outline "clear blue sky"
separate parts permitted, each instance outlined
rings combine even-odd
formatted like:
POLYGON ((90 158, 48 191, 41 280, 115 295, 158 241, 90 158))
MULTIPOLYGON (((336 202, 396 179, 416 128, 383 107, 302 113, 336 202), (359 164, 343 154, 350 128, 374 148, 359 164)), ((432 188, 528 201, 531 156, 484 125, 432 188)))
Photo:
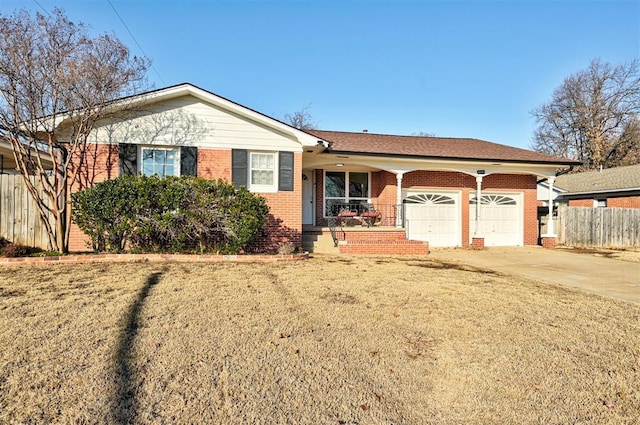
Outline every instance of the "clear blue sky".
POLYGON ((294 1, 189 1, 132 1, 110 0, 135 38, 131 36, 107 0, 66 1, 36 0, 1 0, 0 10, 4 15, 20 7, 35 11, 60 6, 72 21, 89 23, 93 33, 113 32, 138 55, 142 55, 138 43, 155 67, 149 71, 149 80, 156 88, 189 82, 278 119, 309 104, 311 112, 320 129, 405 134, 422 131, 450 137, 473 137, 528 148, 536 125, 529 112, 548 99, 567 76, 587 67, 594 57, 614 64, 640 58, 640 1, 531 1, 494 1, 476 0, 432 1, 294 1))

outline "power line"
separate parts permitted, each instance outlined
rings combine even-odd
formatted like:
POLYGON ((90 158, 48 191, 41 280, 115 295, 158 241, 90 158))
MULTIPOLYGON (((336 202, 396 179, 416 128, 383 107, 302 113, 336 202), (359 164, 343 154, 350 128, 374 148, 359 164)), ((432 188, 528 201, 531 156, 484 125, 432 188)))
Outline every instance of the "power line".
MULTIPOLYGON (((147 54, 146 54, 141 46, 133 34, 128 27, 125 22, 112 3, 111 0, 107 0, 107 1, 113 10, 116 15, 119 19, 137 46, 144 56, 148 58, 147 54)), ((151 66, 154 71, 164 86, 166 84, 159 73, 155 66, 151 62, 151 66)))
POLYGON ((49 16, 51 16, 48 10, 45 9, 37 0, 33 0, 40 8, 41 9, 49 16))

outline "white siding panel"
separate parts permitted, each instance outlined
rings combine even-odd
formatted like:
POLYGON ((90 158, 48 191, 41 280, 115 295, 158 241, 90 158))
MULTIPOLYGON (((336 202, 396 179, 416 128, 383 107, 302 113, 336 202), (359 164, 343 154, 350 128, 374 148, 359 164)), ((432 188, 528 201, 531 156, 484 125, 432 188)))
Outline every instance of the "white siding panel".
POLYGON ((91 140, 100 143, 125 143, 172 145, 188 145, 209 148, 267 150, 276 150, 303 151, 300 142, 291 136, 213 105, 200 101, 190 95, 153 104, 147 109, 136 112, 136 117, 119 122, 104 123, 95 131, 91 140))

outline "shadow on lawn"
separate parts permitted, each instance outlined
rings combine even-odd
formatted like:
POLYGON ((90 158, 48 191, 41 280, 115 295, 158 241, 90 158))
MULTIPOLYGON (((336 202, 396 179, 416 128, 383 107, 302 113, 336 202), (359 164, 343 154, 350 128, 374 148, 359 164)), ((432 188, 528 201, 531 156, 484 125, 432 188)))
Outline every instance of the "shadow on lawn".
POLYGON ((126 317, 126 326, 122 333, 117 351, 116 358, 115 374, 117 381, 117 392, 114 397, 112 408, 112 416, 115 422, 119 424, 131 424, 136 422, 137 411, 136 390, 136 377, 132 359, 132 353, 134 346, 136 336, 138 332, 140 315, 146 299, 148 297, 152 287, 158 283, 162 273, 156 272, 149 276, 138 294, 138 297, 130 307, 126 317))

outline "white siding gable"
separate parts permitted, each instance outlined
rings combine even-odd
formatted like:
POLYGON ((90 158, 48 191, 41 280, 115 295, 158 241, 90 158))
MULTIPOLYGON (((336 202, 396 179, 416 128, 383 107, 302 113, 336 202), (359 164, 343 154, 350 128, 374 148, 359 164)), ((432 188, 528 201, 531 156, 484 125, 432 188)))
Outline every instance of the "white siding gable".
POLYGON ((149 104, 135 112, 135 116, 122 120, 99 123, 89 141, 100 143, 128 143, 158 145, 191 146, 216 149, 240 149, 277 151, 281 150, 302 152, 302 144, 293 134, 287 134, 262 122, 245 117, 235 112, 207 102, 190 95, 164 100, 149 104))

